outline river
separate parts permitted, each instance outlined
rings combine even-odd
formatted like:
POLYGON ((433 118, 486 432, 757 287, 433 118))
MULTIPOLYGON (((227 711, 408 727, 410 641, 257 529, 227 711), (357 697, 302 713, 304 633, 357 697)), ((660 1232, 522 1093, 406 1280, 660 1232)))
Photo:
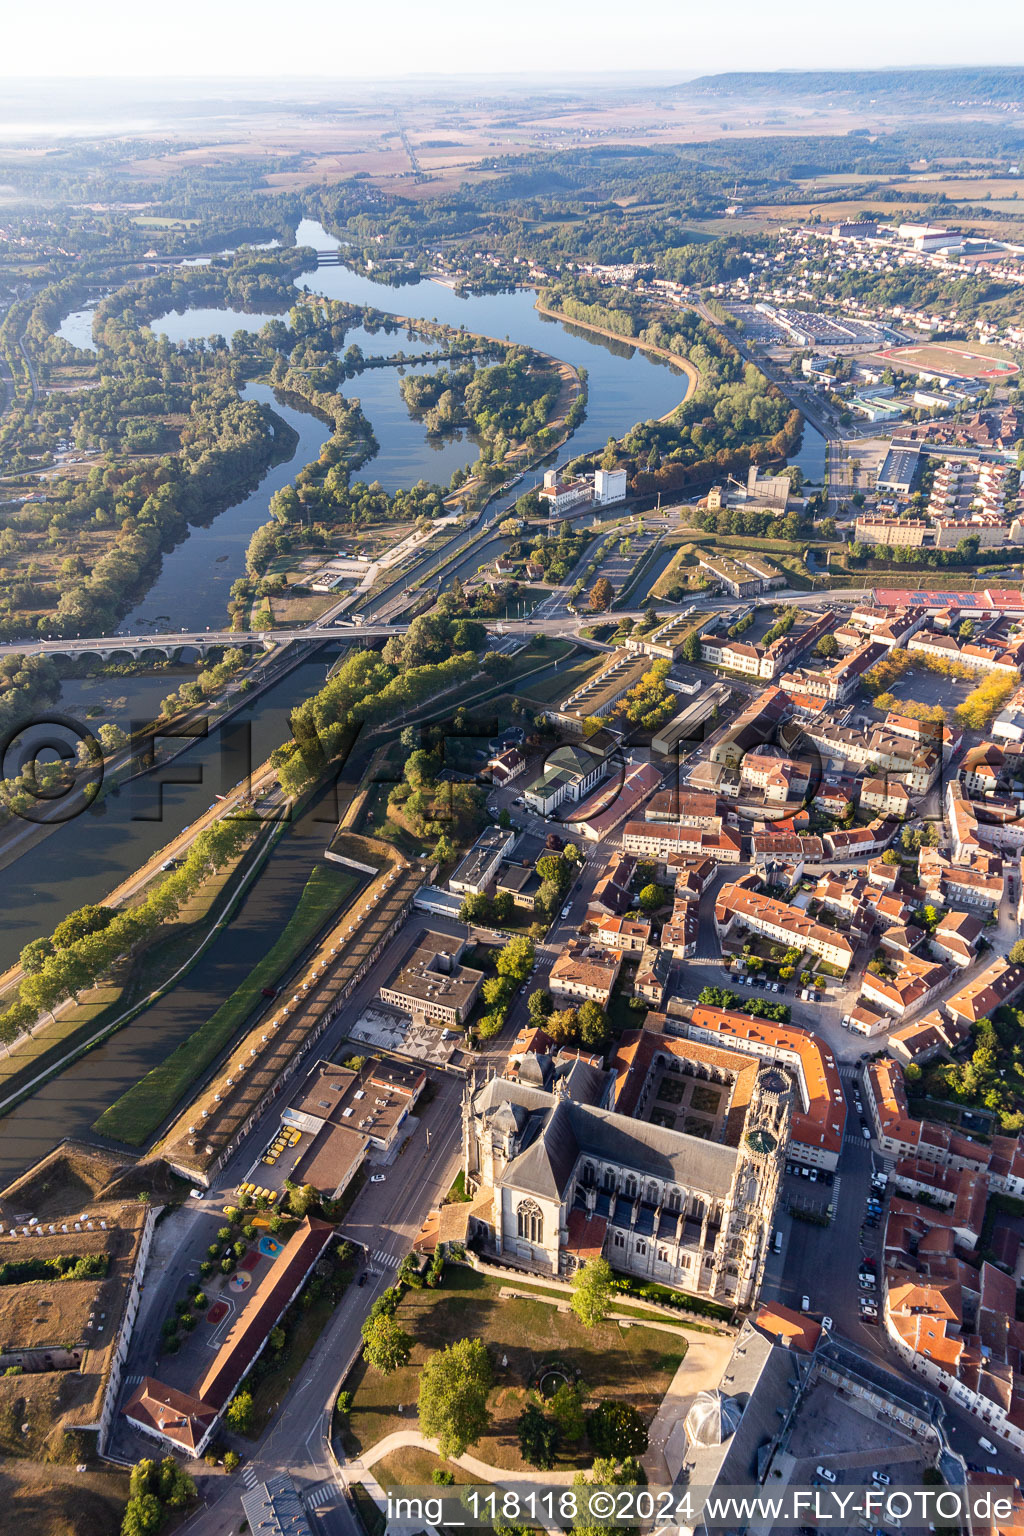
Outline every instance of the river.
MULTIPOLYGON (((181 988, 0 1121, 0 1170, 14 1174, 66 1136, 85 1132, 101 1110, 153 1063, 161 1059, 231 991, 278 930, 327 839, 328 825, 308 818, 285 835, 242 911, 181 988)), ((169 770, 171 780, 193 775, 197 782, 164 784, 161 796, 153 778, 106 800, 98 811, 78 817, 5 869, 5 923, 0 934, 0 965, 9 965, 27 940, 49 930, 74 907, 100 898, 205 809, 226 778, 239 777, 238 761, 222 765, 218 737, 198 745, 169 770)), ((300 279, 302 287, 391 313, 441 320, 480 333, 527 344, 589 370, 588 412, 562 456, 599 447, 637 421, 659 416, 678 403, 684 382, 680 374, 625 343, 608 343, 538 315, 532 292, 465 298, 432 281, 395 290, 340 267, 325 267, 300 279)), ((121 626, 123 630, 222 625, 231 582, 244 570, 244 551, 253 530, 265 520, 270 496, 318 453, 328 431, 316 418, 277 401, 267 386, 249 385, 247 396, 267 402, 300 436, 292 459, 272 468, 254 491, 166 555, 156 584, 121 626)), ((343 386, 346 394, 360 397, 381 447, 361 473, 392 490, 421 478, 447 480, 453 468, 476 457, 469 439, 433 443, 409 415, 399 394, 399 369, 368 369, 343 386)), ((258 763, 287 736, 289 710, 323 682, 329 657, 304 663, 246 708, 253 735, 252 762, 258 763)), ((81 708, 116 699, 117 718, 146 716, 176 679, 162 675, 69 684, 64 703, 81 708)), ((201 309, 159 317, 153 327, 178 342, 260 327, 268 316, 201 309)), ((368 355, 432 351, 436 344, 382 330, 371 336, 360 328, 347 336, 368 355)), ((92 309, 66 316, 59 332, 80 346, 91 346, 92 309)), ((323 251, 339 244, 307 221, 298 231, 298 240, 323 251)), ((485 556, 481 550, 464 562, 473 568, 485 556)))
POLYGON ((234 918, 183 980, 136 1019, 0 1118, 0 1186, 51 1149, 63 1136, 85 1136, 103 1110, 207 1020, 220 1001, 240 985, 252 968, 254 956, 265 953, 277 939, 332 831, 323 806, 315 805, 283 835, 234 918))
MULTIPOLYGON (((5 920, 0 927, 0 970, 11 965, 28 939, 50 931, 66 914, 86 902, 99 900, 211 804, 214 795, 242 776, 241 761, 231 754, 222 762, 219 732, 168 767, 162 793, 158 781, 163 775, 151 775, 102 800, 91 811, 77 816, 6 867, 3 875, 5 920)), ((258 766, 288 735, 288 717, 295 704, 324 684, 329 663, 328 657, 306 661, 239 712, 238 719, 252 721, 252 766, 258 766)), ((132 690, 138 689, 139 707, 135 719, 152 716, 153 679, 100 679, 116 688, 118 697, 132 701, 113 717, 122 719, 136 708, 132 690)), ((179 679, 160 674, 159 698, 173 689, 179 679)), ((74 694, 84 685, 71 683, 74 694)))
MULTIPOLYGON (((595 447, 640 419, 662 414, 679 399, 683 377, 630 346, 610 348, 537 315, 530 292, 465 299, 434 282, 394 290, 341 268, 325 267, 301 279, 305 286, 387 312, 445 320, 481 333, 517 339, 589 368, 589 415, 574 437, 573 448, 595 447)), ((182 773, 193 763, 205 774, 205 782, 165 789, 162 823, 139 822, 121 796, 108 800, 102 813, 79 817, 5 870, 8 920, 0 936, 0 963, 9 965, 27 939, 48 931, 72 908, 103 895, 209 804, 216 744, 202 744, 178 763, 182 773)), ((247 395, 270 404, 300 436, 291 461, 273 467, 253 492, 167 554, 155 586, 120 626, 126 632, 146 628, 213 627, 224 622, 229 586, 244 568, 244 551, 253 530, 265 520, 270 496, 318 453, 328 431, 317 418, 279 402, 267 386, 251 384, 247 395)), ((369 369, 343 386, 363 401, 381 447, 361 473, 391 488, 443 474, 476 455, 467 440, 435 446, 406 410, 399 393, 400 369, 369 369)), ((312 662, 291 674, 252 705, 255 762, 287 736, 288 709, 318 686, 324 667, 312 662)), ((143 718, 175 680, 160 678, 103 680, 95 692, 91 685, 71 685, 68 703, 112 695, 118 699, 118 717, 143 718)), ((263 324, 267 316, 201 309, 159 317, 154 328, 180 342, 263 324)), ((348 334, 345 345, 358 344, 367 356, 433 350, 437 345, 398 330, 367 333, 361 326, 348 334)), ((301 225, 298 240, 322 250, 336 245, 319 226, 301 225)), ((79 311, 75 340, 89 334, 88 311, 79 311)), ((485 554, 469 555, 459 568, 474 569, 485 554)))

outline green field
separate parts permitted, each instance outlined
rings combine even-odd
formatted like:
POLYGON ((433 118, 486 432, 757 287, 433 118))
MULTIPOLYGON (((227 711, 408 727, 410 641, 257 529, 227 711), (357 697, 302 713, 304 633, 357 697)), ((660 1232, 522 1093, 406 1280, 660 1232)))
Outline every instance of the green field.
POLYGON ((189 1087, 197 1081, 260 1005, 262 988, 280 980, 334 914, 349 899, 361 880, 358 874, 342 867, 322 864, 313 870, 291 917, 273 947, 259 959, 250 974, 202 1026, 104 1112, 92 1128, 102 1134, 134 1146, 141 1145, 160 1127, 189 1087))

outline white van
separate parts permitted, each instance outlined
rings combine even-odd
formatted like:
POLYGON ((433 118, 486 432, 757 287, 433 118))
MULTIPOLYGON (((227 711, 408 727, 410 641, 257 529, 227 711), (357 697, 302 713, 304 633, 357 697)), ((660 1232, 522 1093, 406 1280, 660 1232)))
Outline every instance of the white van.
POLYGON ((978 1443, 983 1450, 992 1455, 998 1454, 997 1448, 991 1441, 984 1437, 979 1437, 978 1443))

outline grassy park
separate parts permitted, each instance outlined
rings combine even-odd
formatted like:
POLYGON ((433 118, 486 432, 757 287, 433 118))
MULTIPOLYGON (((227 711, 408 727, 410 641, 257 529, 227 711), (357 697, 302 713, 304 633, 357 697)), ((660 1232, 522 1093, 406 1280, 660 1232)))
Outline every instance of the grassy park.
MULTIPOLYGON (((555 1363, 587 1386, 589 1399, 628 1401, 651 1421, 687 1348, 679 1333, 638 1324, 602 1323, 588 1330, 569 1312, 540 1299, 499 1299, 503 1282, 462 1266, 448 1265, 441 1288, 406 1291, 395 1319, 415 1340, 409 1363, 387 1377, 359 1361, 345 1384, 354 1397, 351 1413, 342 1434, 346 1453, 360 1454, 394 1431, 417 1427, 416 1408, 420 1370, 429 1354, 461 1338, 481 1337, 490 1349, 495 1381, 488 1400, 493 1423, 470 1453, 489 1464, 508 1469, 522 1467, 516 1425, 524 1406, 539 1399, 532 1385, 555 1363)), ((588 1465, 593 1458, 585 1449, 566 1446, 559 1455, 561 1465, 588 1465)), ((558 1292, 558 1301, 564 1305, 568 1297, 558 1292)))

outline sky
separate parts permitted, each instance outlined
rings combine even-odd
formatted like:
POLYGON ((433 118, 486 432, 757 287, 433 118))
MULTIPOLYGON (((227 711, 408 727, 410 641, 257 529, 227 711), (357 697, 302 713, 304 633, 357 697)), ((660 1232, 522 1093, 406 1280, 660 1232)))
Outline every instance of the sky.
POLYGON ((1019 0, 988 0, 983 33, 966 24, 962 0, 858 0, 855 5, 828 4, 826 0, 728 0, 724 7, 699 0, 484 0, 287 0, 173 0, 173 4, 146 4, 141 0, 47 0, 46 4, 4 6, 0 77, 323 76, 389 78, 410 74, 647 70, 678 71, 681 77, 727 69, 836 68, 1024 62, 1024 23, 1019 0))

